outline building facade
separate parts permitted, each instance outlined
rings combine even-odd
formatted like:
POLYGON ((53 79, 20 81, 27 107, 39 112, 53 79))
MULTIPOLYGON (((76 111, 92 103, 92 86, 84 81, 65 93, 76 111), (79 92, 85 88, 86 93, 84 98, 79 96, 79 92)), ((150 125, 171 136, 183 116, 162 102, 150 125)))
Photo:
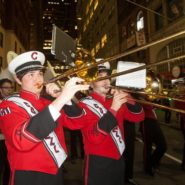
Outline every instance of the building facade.
POLYGON ((118 27, 117 10, 117 1, 113 0, 91 0, 87 1, 83 0, 79 0, 78 3, 77 10, 77 14, 80 19, 78 23, 79 31, 79 44, 84 48, 90 51, 92 55, 96 57, 97 58, 104 58, 109 57, 118 53, 119 51, 118 27))
POLYGON ((43 13, 43 6, 44 0, 31 0, 30 13, 30 40, 29 49, 32 50, 36 50, 43 51, 43 23, 42 19, 43 13))
MULTIPOLYGON (((134 50, 139 47, 145 45, 148 41, 147 17, 147 13, 142 8, 125 1, 118 0, 118 14, 119 34, 119 39, 120 53, 124 53, 128 50, 134 50)), ((148 63, 148 50, 140 50, 142 51, 133 52, 129 55, 127 55, 120 59, 121 60, 128 61, 132 61, 141 63, 148 63)), ((136 2, 139 4, 142 3, 142 6, 145 7, 146 3, 140 0, 136 2)))
MULTIPOLYGON (((152 15, 148 12, 148 24, 149 36, 150 40, 154 40, 163 38, 179 32, 185 29, 185 13, 184 15, 185 9, 185 0, 165 0, 161 1, 154 1, 148 4, 148 7, 151 8, 151 7, 158 12, 164 15, 164 17, 160 17, 156 15, 152 15)), ((156 45, 150 48, 149 53, 150 58, 149 58, 152 63, 155 62, 168 59, 172 59, 176 57, 180 57, 185 54, 185 44, 184 46, 185 38, 185 34, 176 37, 168 40, 162 43, 156 45)), ((167 63, 157 67, 157 72, 164 76, 164 78, 170 78, 168 79, 178 78, 184 75, 185 71, 185 58, 181 58, 183 59, 176 59, 169 63, 167 63), (180 74, 174 73, 174 69, 178 67, 180 70, 180 74)))
MULTIPOLYGON (((38 44, 37 46, 36 42, 39 42, 36 38, 38 31, 33 32, 33 31, 30 26, 35 24, 34 20, 32 19, 33 15, 38 15, 37 12, 41 10, 36 10, 35 6, 31 3, 35 0, 21 0, 17 1, 11 0, 0 0, 0 58, 1 68, 3 69, 7 67, 7 52, 9 51, 13 51, 19 54, 27 50, 33 49, 39 49, 38 44), (35 42, 33 45, 33 40, 32 38, 30 42, 30 37, 34 38, 35 42), (31 45, 32 47, 29 46, 31 45)), ((41 0, 40 0, 36 2, 41 2, 41 0)), ((39 17, 37 17, 38 21, 39 17)))
POLYGON ((77 22, 76 15, 76 8, 77 0, 67 0, 69 1, 63 0, 46 0, 48 1, 44 1, 44 9, 42 18, 43 26, 43 38, 44 40, 43 45, 43 49, 45 53, 49 55, 50 54, 52 38, 52 28, 53 24, 54 24, 73 38, 76 39, 77 37, 77 25, 76 20, 77 22))
MULTIPOLYGON (((185 7, 185 0, 141 0, 135 1, 125 0, 125 4, 124 7, 121 0, 117 3, 119 4, 119 19, 119 32, 120 48, 120 52, 122 52, 142 46, 146 44, 161 40, 166 37, 168 37, 185 29, 185 21, 184 17, 185 7)), ((183 34, 151 46, 144 50, 139 51, 125 57, 124 60, 128 60, 142 62, 148 64, 170 59, 171 61, 165 64, 157 66, 153 69, 162 76, 162 78, 169 80, 183 76, 185 71, 185 59, 181 58, 184 54, 184 41, 185 35, 183 34), (182 59, 173 59, 177 57, 182 59)))

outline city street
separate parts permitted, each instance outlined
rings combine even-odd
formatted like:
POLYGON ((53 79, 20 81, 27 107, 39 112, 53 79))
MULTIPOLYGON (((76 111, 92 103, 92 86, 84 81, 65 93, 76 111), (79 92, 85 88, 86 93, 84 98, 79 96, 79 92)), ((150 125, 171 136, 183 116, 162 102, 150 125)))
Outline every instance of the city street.
POLYGON ((185 101, 185 49, 185 0, 104 0, 86 0, 0 0, 0 142, 0 185, 8 185, 10 181, 17 185, 62 185, 64 179, 64 185, 84 185, 89 180, 91 185, 119 185, 125 179, 125 185, 185 185, 185 101), (88 162, 85 164, 83 145, 83 139, 87 155, 93 154, 98 156, 85 156, 88 162), (84 108, 83 115, 77 103, 84 108), (151 150, 156 148, 155 153, 151 156, 151 150), (133 102, 143 105, 143 109, 133 102), (131 122, 142 122, 135 125, 131 122), (134 176, 132 180, 132 172, 134 168, 134 176), (71 105, 70 100, 75 100, 71 105))
MULTIPOLYGON (((161 127, 165 135, 167 142, 168 147, 167 151, 165 155, 162 159, 160 168, 157 172, 154 177, 146 175, 143 171, 142 152, 143 144, 141 139, 140 138, 140 134, 136 128, 136 131, 137 135, 135 145, 135 160, 134 173, 135 179, 138 183, 140 185, 181 185, 185 183, 185 171, 182 171, 180 167, 182 152, 183 142, 183 138, 181 133, 179 129, 178 121, 176 119, 176 115, 177 114, 173 113, 171 121, 168 125, 163 122, 164 117, 164 113, 163 111, 159 111, 157 112, 161 125, 161 127)), ((72 164, 69 159, 65 164, 65 169, 66 167, 67 171, 65 174, 65 185, 82 185, 82 167, 83 161, 79 159, 77 159, 75 164, 72 164)))

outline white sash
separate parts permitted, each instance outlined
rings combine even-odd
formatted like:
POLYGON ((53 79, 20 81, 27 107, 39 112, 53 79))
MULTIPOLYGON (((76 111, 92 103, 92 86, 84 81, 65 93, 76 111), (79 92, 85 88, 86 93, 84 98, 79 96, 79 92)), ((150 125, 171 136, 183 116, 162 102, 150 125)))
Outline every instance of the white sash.
MULTIPOLYGON (((55 162, 58 167, 59 168, 63 163, 67 157, 67 155, 65 151, 61 145, 59 141, 57 136, 53 130, 43 141, 43 142, 45 146, 49 152, 51 156, 54 160, 55 162)), ((7 100, 14 102, 16 104, 21 107, 28 113, 30 117, 32 117, 38 113, 38 112, 33 105, 29 102, 25 100, 18 95, 16 96, 8 97, 7 100)))
MULTIPOLYGON (((80 101, 87 105, 88 108, 92 111, 98 116, 101 118, 107 111, 107 109, 100 103, 91 97, 89 96, 85 98, 80 101)), ((120 129, 117 125, 116 127, 111 130, 110 134, 114 142, 115 143, 120 154, 121 156, 123 153, 125 148, 125 144, 123 139, 122 136, 120 129)))

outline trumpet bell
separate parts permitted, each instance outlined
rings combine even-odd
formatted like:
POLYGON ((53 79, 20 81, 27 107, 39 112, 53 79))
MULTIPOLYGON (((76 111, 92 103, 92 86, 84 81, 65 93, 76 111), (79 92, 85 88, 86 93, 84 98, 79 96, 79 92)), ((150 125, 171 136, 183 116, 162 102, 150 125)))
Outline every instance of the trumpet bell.
MULTIPOLYGON (((79 49, 78 51, 77 49, 75 60, 75 67, 80 70, 80 69, 85 68, 91 66, 91 65, 96 63, 96 61, 94 57, 92 57, 92 56, 87 50, 83 49, 79 49)), ((96 67, 98 66, 94 67, 80 71, 77 74, 77 76, 83 79, 88 82, 90 82, 96 79, 97 77, 98 71, 98 67, 96 67)))

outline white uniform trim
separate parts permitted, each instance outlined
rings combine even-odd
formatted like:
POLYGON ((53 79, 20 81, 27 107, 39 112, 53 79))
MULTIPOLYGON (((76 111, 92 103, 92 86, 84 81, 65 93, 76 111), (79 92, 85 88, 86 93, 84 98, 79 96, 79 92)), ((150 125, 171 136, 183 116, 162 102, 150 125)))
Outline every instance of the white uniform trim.
MULTIPOLYGON (((100 103, 91 97, 89 97, 91 96, 87 97, 80 101, 87 105, 87 107, 99 117, 101 118, 107 111, 107 109, 100 103)), ((110 134, 114 142, 115 143, 120 154, 121 156, 123 153, 125 148, 125 144, 123 139, 122 136, 119 126, 114 127, 111 131, 110 134)))
MULTIPOLYGON (((67 157, 67 155, 65 151, 61 145, 59 141, 57 136, 53 130, 43 141, 42 141, 53 159, 58 167, 59 168, 63 163, 67 157)), ((29 115, 31 117, 32 117, 39 113, 38 112, 33 105, 29 102, 25 100, 19 96, 13 96, 6 99, 13 102, 24 109, 29 115), (32 111, 29 110, 31 110, 32 108, 32 111), (31 106, 31 109, 30 108, 31 106)))

